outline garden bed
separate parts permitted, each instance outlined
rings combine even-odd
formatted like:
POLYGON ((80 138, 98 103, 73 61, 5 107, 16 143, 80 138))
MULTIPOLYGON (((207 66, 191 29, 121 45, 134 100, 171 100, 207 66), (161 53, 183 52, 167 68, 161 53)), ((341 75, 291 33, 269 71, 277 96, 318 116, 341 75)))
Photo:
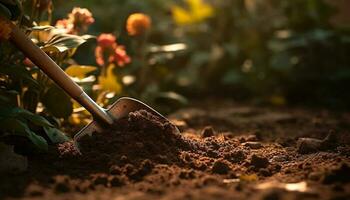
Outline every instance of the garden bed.
POLYGON ((78 154, 69 142, 50 149, 50 154, 29 156, 29 170, 23 174, 3 175, 0 182, 1 198, 84 199, 149 199, 153 198, 176 199, 294 199, 350 199, 350 150, 349 146, 350 140, 349 131, 350 113, 333 113, 324 110, 314 111, 299 109, 274 108, 239 105, 226 101, 220 101, 220 106, 208 107, 209 103, 198 103, 194 106, 178 111, 169 117, 180 128, 181 134, 177 133, 172 125, 145 111, 138 111, 130 114, 128 118, 122 119, 111 128, 102 133, 83 138, 80 144, 82 155, 78 154))

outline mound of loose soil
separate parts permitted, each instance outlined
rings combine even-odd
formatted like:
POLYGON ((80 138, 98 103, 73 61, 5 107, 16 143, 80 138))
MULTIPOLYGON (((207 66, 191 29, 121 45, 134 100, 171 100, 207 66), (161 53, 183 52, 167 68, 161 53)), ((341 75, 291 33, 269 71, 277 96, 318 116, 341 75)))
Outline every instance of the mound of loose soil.
POLYGON ((180 164, 179 156, 179 152, 183 150, 192 150, 196 149, 196 144, 192 143, 181 136, 177 131, 176 127, 160 118, 144 110, 140 110, 129 114, 128 118, 121 119, 115 123, 113 127, 101 133, 94 134, 90 137, 85 137, 79 142, 83 159, 91 165, 102 167, 107 167, 111 165, 123 165, 127 163, 135 165, 139 165, 143 160, 148 159, 153 162, 167 164, 180 164))
POLYGON ((350 180, 347 172, 350 168, 350 152, 348 131, 350 118, 347 114, 333 116, 324 112, 316 114, 298 110, 278 111, 248 107, 238 107, 222 102, 222 108, 215 108, 208 110, 208 105, 203 105, 205 109, 193 108, 178 112, 175 117, 181 124, 182 133, 177 132, 175 127, 166 121, 143 110, 131 113, 128 117, 120 120, 112 127, 103 132, 84 137, 79 141, 81 156, 70 141, 51 148, 49 153, 28 157, 28 170, 25 174, 1 175, 0 188, 0 198, 13 197, 35 199, 150 199, 158 198, 167 199, 312 199, 350 199, 350 180), (301 183, 301 188, 293 187, 295 191, 290 191, 275 182, 284 183, 301 183), (260 184, 264 184, 265 189, 258 189, 260 184), (304 183, 308 184, 306 189, 304 183))
POLYGON ((173 165, 184 168, 190 168, 203 171, 209 171, 219 174, 228 174, 231 170, 231 162, 236 163, 242 161, 245 157, 243 150, 236 149, 238 145, 237 141, 229 140, 223 136, 218 138, 212 137, 206 137, 201 141, 184 137, 178 131, 175 126, 167 121, 144 110, 140 110, 129 114, 127 118, 122 119, 116 122, 113 126, 101 133, 96 133, 91 136, 86 136, 79 141, 79 147, 82 155, 80 155, 71 142, 66 143, 59 145, 58 149, 59 157, 67 159, 73 159, 80 164, 79 171, 101 171, 106 172, 119 171, 133 180, 141 180, 141 178, 151 172, 151 168, 158 164, 173 165))

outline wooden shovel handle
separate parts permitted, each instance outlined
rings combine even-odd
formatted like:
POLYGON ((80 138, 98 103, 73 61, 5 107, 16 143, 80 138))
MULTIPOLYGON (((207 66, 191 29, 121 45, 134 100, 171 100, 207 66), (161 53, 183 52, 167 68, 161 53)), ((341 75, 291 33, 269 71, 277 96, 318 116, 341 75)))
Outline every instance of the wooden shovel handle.
POLYGON ((84 93, 82 89, 59 67, 48 55, 29 39, 17 26, 13 25, 10 40, 36 65, 49 77, 67 93, 73 98, 77 100, 84 93))
POLYGON ((26 36, 18 27, 11 23, 12 27, 12 32, 10 38, 11 41, 35 64, 59 86, 69 95, 73 98, 89 111, 93 116, 97 118, 102 122, 109 124, 113 124, 114 118, 110 115, 101 107, 95 102, 74 82, 54 61, 43 51, 26 36))

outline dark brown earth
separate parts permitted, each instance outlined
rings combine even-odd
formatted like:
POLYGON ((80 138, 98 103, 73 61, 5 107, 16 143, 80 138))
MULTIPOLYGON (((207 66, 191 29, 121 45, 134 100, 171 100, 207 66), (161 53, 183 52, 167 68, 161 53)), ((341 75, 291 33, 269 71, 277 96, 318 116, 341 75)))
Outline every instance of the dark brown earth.
POLYGON ((209 103, 200 103, 195 106, 181 110, 169 116, 182 132, 178 134, 172 125, 144 111, 132 112, 127 119, 120 120, 114 127, 102 133, 97 133, 90 137, 83 138, 80 143, 82 155, 78 154, 71 143, 62 144, 57 147, 52 147, 49 154, 29 156, 29 170, 22 174, 2 174, 0 181, 0 199, 20 198, 25 199, 170 199, 330 199, 350 199, 350 113, 315 110, 260 107, 238 105, 227 101, 221 101, 217 107, 208 107, 209 103))

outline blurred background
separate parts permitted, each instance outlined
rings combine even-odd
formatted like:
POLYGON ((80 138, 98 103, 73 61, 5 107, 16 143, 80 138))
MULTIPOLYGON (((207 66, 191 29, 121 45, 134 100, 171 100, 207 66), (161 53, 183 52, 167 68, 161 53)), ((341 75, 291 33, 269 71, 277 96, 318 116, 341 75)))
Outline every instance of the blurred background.
MULTIPOLYGON (((147 41, 147 45, 159 45, 182 44, 164 52, 150 52, 146 54, 147 60, 148 78, 141 92, 144 99, 154 100, 154 93, 173 91, 188 98, 219 97, 229 97, 237 100, 278 105, 293 104, 299 104, 313 106, 324 106, 332 108, 349 108, 350 102, 350 94, 348 90, 350 83, 350 37, 349 33, 350 17, 350 2, 345 0, 204 0, 151 0, 147 1, 129 0, 79 0, 71 1, 55 0, 54 5, 54 21, 63 18, 76 6, 88 8, 93 14, 96 21, 90 28, 91 33, 112 32, 116 34, 120 43, 125 45, 131 55, 135 54, 132 47, 132 41, 127 35, 125 28, 126 20, 131 13, 141 12, 151 16, 152 24, 147 41)), ((80 63, 92 63, 93 59, 93 49, 86 48, 86 51, 79 51, 75 57, 80 63)), ((122 73, 133 75, 141 63, 136 60, 124 69, 122 73)))

